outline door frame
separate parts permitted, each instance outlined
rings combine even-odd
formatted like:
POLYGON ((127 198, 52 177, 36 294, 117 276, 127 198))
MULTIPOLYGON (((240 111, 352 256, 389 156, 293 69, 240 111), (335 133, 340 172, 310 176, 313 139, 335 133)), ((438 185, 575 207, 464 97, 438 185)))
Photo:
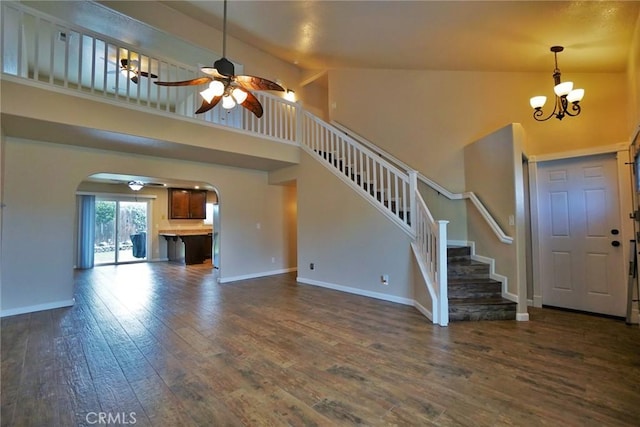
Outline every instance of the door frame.
MULTIPOLYGON (((146 242, 147 254, 150 252, 151 244, 151 237, 149 232, 152 228, 153 203, 150 203, 157 198, 155 195, 143 194, 132 195, 128 194, 85 191, 76 191, 75 195, 92 195, 96 197, 96 199, 107 199, 113 201, 122 201, 129 202, 134 201, 147 203, 147 229, 146 242)), ((101 265, 116 265, 134 263, 148 262, 153 261, 148 255, 146 259, 137 261, 129 261, 120 263, 100 264, 101 265)), ((77 259, 79 250, 78 245, 78 236, 75 234, 74 243, 75 241, 74 252, 75 252, 74 259, 77 259)), ((81 233, 78 224, 74 228, 76 233, 81 233)), ((76 223, 79 221, 76 218, 76 223)))
POLYGON ((568 159, 605 154, 615 154, 617 170, 617 181, 619 197, 619 210, 621 230, 621 248, 623 255, 620 267, 623 272, 622 277, 628 277, 628 267, 630 259, 630 241, 634 236, 633 220, 628 216, 633 210, 632 203, 631 170, 629 145, 625 143, 617 144, 563 152, 533 156, 529 156, 530 207, 532 251, 531 258, 532 263, 533 295, 532 306, 537 307, 542 307, 542 292, 540 254, 539 226, 540 216, 538 198, 538 182, 540 178, 538 172, 538 163, 556 160, 568 159))

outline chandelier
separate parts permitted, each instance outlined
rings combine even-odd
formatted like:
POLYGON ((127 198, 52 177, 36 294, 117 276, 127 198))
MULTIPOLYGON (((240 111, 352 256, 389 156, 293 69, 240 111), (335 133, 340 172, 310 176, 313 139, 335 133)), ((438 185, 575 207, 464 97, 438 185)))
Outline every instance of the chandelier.
POLYGON ((562 52, 565 48, 562 46, 553 46, 549 49, 554 53, 555 61, 555 67, 553 75, 554 81, 555 102, 553 111, 548 116, 543 118, 544 114, 542 108, 547 100, 546 96, 535 96, 530 99, 530 104, 534 111, 533 116, 536 121, 545 121, 555 116, 560 121, 567 115, 573 117, 579 115, 581 111, 579 103, 582 99, 584 95, 584 89, 573 89, 573 82, 561 82, 561 73, 558 67, 557 57, 557 53, 562 52))

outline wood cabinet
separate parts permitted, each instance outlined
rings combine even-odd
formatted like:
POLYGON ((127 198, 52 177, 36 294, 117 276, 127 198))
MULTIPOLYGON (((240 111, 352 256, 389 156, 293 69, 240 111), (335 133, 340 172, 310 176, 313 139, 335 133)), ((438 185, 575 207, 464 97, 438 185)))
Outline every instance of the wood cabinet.
POLYGON ((169 219, 206 219, 206 209, 207 191, 200 190, 178 189, 173 188, 168 190, 169 192, 169 219))

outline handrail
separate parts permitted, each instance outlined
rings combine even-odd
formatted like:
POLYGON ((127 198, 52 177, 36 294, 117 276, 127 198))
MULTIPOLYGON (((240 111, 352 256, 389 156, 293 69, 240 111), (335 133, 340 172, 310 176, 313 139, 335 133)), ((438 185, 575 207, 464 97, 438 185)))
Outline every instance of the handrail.
MULTIPOLYGON (((419 180, 450 200, 456 200, 469 199, 470 201, 487 223, 500 242, 507 244, 512 244, 514 239, 505 233, 477 196, 473 192, 455 193, 451 192, 423 174, 418 171, 418 180, 419 180)), ((377 146, 362 136, 356 133, 335 121, 331 121, 331 124, 360 143, 366 146, 378 155, 391 161, 400 167, 410 171, 411 167, 383 149, 377 146)))
POLYGON ((339 130, 308 112, 303 111, 302 117, 303 121, 302 126, 303 131, 298 141, 303 148, 320 161, 330 166, 330 169, 356 189, 363 196, 398 224, 413 237, 414 230, 411 224, 412 201, 415 188, 415 180, 412 181, 409 173, 398 168, 339 130))

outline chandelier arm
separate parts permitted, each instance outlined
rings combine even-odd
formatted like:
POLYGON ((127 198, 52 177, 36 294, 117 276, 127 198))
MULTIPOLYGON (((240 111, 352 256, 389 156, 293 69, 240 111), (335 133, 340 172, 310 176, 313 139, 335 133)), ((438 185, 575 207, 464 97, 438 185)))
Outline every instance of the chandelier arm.
POLYGON ((567 103, 566 96, 562 96, 560 97, 556 96, 557 112, 556 117, 558 120, 562 120, 566 114, 567 110, 567 103))
POLYGON ((575 102, 571 104, 571 111, 568 109, 565 110, 566 114, 572 117, 574 117, 580 114, 581 112, 581 107, 578 102, 575 102), (572 112, 573 110, 573 114, 572 112))
MULTIPOLYGON (((544 113, 541 108, 537 108, 535 109, 533 114, 533 118, 538 121, 546 121, 553 117, 557 117, 559 116, 557 115, 561 113, 556 114, 558 110, 558 101, 556 98, 556 102, 554 104, 554 108, 552 112, 546 117, 543 118, 544 114, 544 113)), ((561 116, 560 119, 562 118, 561 116)))

